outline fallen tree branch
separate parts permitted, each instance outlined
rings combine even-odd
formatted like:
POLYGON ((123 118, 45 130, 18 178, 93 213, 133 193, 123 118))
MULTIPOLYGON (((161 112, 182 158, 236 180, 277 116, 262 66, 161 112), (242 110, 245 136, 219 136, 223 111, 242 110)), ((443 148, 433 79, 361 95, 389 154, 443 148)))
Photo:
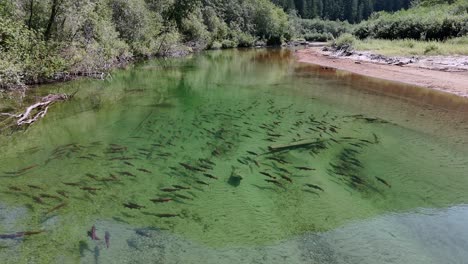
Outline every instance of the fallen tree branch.
POLYGON ((19 118, 16 122, 17 126, 28 125, 36 122, 39 118, 43 118, 46 114, 48 110, 51 105, 58 101, 62 101, 67 100, 74 96, 76 92, 71 95, 63 94, 51 94, 46 96, 41 99, 41 101, 30 106, 26 109, 24 113, 17 114, 5 113, 0 113, 0 115, 5 115, 10 117, 19 118))
POLYGON ((5 116, 19 118, 21 117, 21 114, 17 114, 17 115, 9 113, 0 113, 0 116, 5 116))

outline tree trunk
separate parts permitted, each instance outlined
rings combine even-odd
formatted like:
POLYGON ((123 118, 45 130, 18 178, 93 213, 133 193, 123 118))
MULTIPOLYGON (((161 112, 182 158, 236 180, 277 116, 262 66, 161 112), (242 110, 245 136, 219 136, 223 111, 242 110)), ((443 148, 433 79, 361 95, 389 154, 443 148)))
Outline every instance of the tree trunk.
POLYGON ((31 30, 32 26, 33 11, 34 5, 34 0, 30 0, 30 12, 28 22, 28 29, 31 30))
POLYGON ((48 21, 46 30, 44 34, 44 37, 47 42, 50 38, 52 30, 52 28, 55 22, 57 14, 58 9, 62 1, 63 0, 52 0, 52 3, 50 16, 48 21))

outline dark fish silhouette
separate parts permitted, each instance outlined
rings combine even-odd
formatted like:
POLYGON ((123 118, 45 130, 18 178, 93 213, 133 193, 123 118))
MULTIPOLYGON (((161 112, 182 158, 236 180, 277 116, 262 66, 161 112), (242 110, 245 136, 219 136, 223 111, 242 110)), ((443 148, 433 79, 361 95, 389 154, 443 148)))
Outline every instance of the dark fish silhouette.
POLYGON ((159 190, 162 190, 160 191, 167 192, 175 192, 181 190, 178 188, 163 188, 159 190))
POLYGON ((296 169, 310 171, 311 170, 315 170, 315 169, 307 167, 297 166, 299 167, 295 167, 296 169))
POLYGON ((287 169, 279 167, 275 167, 276 169, 285 173, 290 173, 287 169))
POLYGON ((282 135, 281 134, 267 133, 268 136, 275 137, 281 137, 282 135))
POLYGON ((63 202, 65 203, 62 203, 48 210, 47 213, 48 214, 57 210, 58 210, 63 207, 67 205, 67 203, 63 202))
POLYGON ((200 180, 196 180, 197 183, 204 185, 209 185, 209 184, 205 182, 200 180))
POLYGON ((185 190, 191 189, 192 188, 184 186, 178 185, 172 185, 173 187, 178 189, 185 190))
POLYGON ((151 173, 152 172, 148 170, 143 168, 139 168, 136 170, 147 173, 151 173))
POLYGON ((307 183, 303 185, 305 185, 305 186, 315 189, 319 190, 323 192, 325 191, 320 187, 316 185, 312 184, 309 184, 307 183))
POLYGON ((269 173, 260 171, 260 173, 266 176, 271 178, 276 179, 276 177, 275 177, 270 174, 269 173))
POLYGON ((375 133, 373 133, 374 141, 376 144, 380 142, 380 141, 378 137, 375 133))
POLYGON ((119 171, 121 172, 117 172, 121 175, 126 176, 136 177, 137 176, 129 172, 125 171, 119 171))
POLYGON ((377 180, 385 185, 390 188, 391 188, 391 186, 388 182, 383 179, 376 176, 375 176, 377 180))
POLYGON ((79 186, 80 184, 79 183, 67 182, 61 182, 64 184, 70 186, 79 186))
POLYGON ((189 200, 194 200, 192 198, 178 193, 173 195, 179 198, 189 200))
POLYGON ((19 175, 24 173, 38 166, 37 164, 32 164, 34 165, 31 165, 27 167, 21 169, 17 171, 11 172, 4 172, 7 174, 12 174, 19 175))
POLYGON ((127 157, 117 157, 109 159, 110 161, 117 160, 125 161, 128 160, 132 160, 135 158, 127 157))
POLYGON ((41 197, 44 198, 62 199, 60 197, 53 195, 42 193, 38 195, 41 197))
POLYGON ((9 186, 8 189, 14 191, 21 191, 23 190, 18 187, 14 186, 9 186))
POLYGON ((267 157, 267 159, 272 160, 278 162, 282 164, 287 164, 290 163, 282 159, 274 157, 267 157))
POLYGON ((11 234, 0 234, 0 239, 13 239, 20 238, 26 236, 38 234, 45 232, 44 230, 39 230, 41 231, 32 231, 18 232, 11 234))
POLYGON ((70 198, 69 197, 66 193, 67 192, 63 191, 59 190, 60 191, 56 191, 56 192, 66 198, 70 198))
POLYGON ((124 207, 131 209, 135 209, 139 210, 140 209, 145 208, 147 207, 143 206, 130 202, 122 204, 124 205, 124 207))
POLYGON ((266 182, 272 183, 278 186, 283 187, 283 185, 279 182, 276 180, 265 179, 266 182))
POLYGON ((248 162, 242 159, 238 158, 237 161, 242 164, 247 165, 248 165, 248 162))
POLYGON ((207 159, 199 159, 199 161, 209 164, 213 166, 215 166, 215 163, 207 159))
POLYGON ((185 163, 179 163, 180 165, 189 170, 194 171, 198 171, 203 172, 204 170, 195 167, 185 163))
POLYGON ((131 163, 127 161, 124 161, 123 163, 129 166, 130 166, 134 167, 135 166, 131 163))
POLYGON ((200 167, 207 170, 212 170, 213 168, 214 167, 205 164, 201 164, 200 167))
POLYGON ((173 217, 176 217, 180 215, 176 214, 164 213, 159 213, 161 214, 154 214, 158 217, 165 218, 173 217))
POLYGON ((95 191, 102 190, 100 188, 88 187, 82 187, 79 189, 89 191, 95 191))
POLYGON ((284 175, 280 175, 280 177, 286 180, 291 183, 292 183, 292 179, 284 175))
POLYGON ((26 185, 29 187, 33 189, 37 189, 42 190, 42 188, 38 186, 34 185, 26 185))
POLYGON ((218 178, 210 174, 206 173, 202 174, 206 177, 213 179, 218 179, 218 178))
POLYGON ((109 248, 110 244, 110 237, 111 237, 109 232, 107 230, 105 233, 105 239, 106 247, 109 248))
POLYGON ((160 203, 169 202, 173 200, 170 198, 154 198, 156 199, 151 199, 149 200, 155 203, 160 203))
POLYGON ((33 200, 37 203, 42 204, 44 204, 44 202, 41 198, 36 196, 32 196, 33 200))

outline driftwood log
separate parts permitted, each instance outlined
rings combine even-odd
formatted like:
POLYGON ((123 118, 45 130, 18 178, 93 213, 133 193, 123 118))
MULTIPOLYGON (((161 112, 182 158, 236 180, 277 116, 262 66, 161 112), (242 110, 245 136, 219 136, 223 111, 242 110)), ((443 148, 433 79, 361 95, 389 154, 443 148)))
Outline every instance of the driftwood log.
POLYGON ((43 118, 46 114, 50 106, 56 102, 60 101, 64 101, 70 99, 76 92, 72 95, 62 94, 50 94, 44 97, 38 102, 30 106, 22 113, 18 114, 4 113, 0 113, 0 115, 9 116, 15 118, 17 118, 16 123, 17 126, 28 125, 36 122, 39 118, 43 118))
POLYGON ((312 140, 314 141, 308 140, 304 140, 302 141, 298 141, 293 143, 277 145, 273 145, 268 147, 268 150, 271 152, 276 152, 280 151, 297 149, 302 148, 307 148, 313 145, 320 144, 326 141, 327 140, 312 140))

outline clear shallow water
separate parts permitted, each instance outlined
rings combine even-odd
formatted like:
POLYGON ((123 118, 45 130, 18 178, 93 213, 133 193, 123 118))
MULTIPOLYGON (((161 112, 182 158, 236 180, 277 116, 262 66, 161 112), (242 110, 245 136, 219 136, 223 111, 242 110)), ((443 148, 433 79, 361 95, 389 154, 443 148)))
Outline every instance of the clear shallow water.
POLYGON ((72 101, 55 105, 44 120, 26 130, 13 133, 4 130, 1 138, 0 175, 0 234, 44 230, 25 239, 0 239, 0 257, 8 263, 147 263, 155 259, 162 263, 381 263, 462 263, 465 257, 466 208, 462 205, 468 203, 467 114, 468 104, 465 100, 442 94, 361 77, 314 66, 296 63, 289 51, 269 50, 207 52, 187 59, 157 60, 114 73, 113 80, 102 82, 85 80, 39 88, 35 94, 79 91, 72 101), (86 234, 94 224, 101 240, 94 241, 86 234), (297 142, 306 144, 299 148, 274 149, 297 142), (111 236, 109 250, 102 239, 107 230, 111 236), (434 229, 441 222, 447 229, 434 229), (434 236, 426 236, 427 230, 434 230, 434 236))

